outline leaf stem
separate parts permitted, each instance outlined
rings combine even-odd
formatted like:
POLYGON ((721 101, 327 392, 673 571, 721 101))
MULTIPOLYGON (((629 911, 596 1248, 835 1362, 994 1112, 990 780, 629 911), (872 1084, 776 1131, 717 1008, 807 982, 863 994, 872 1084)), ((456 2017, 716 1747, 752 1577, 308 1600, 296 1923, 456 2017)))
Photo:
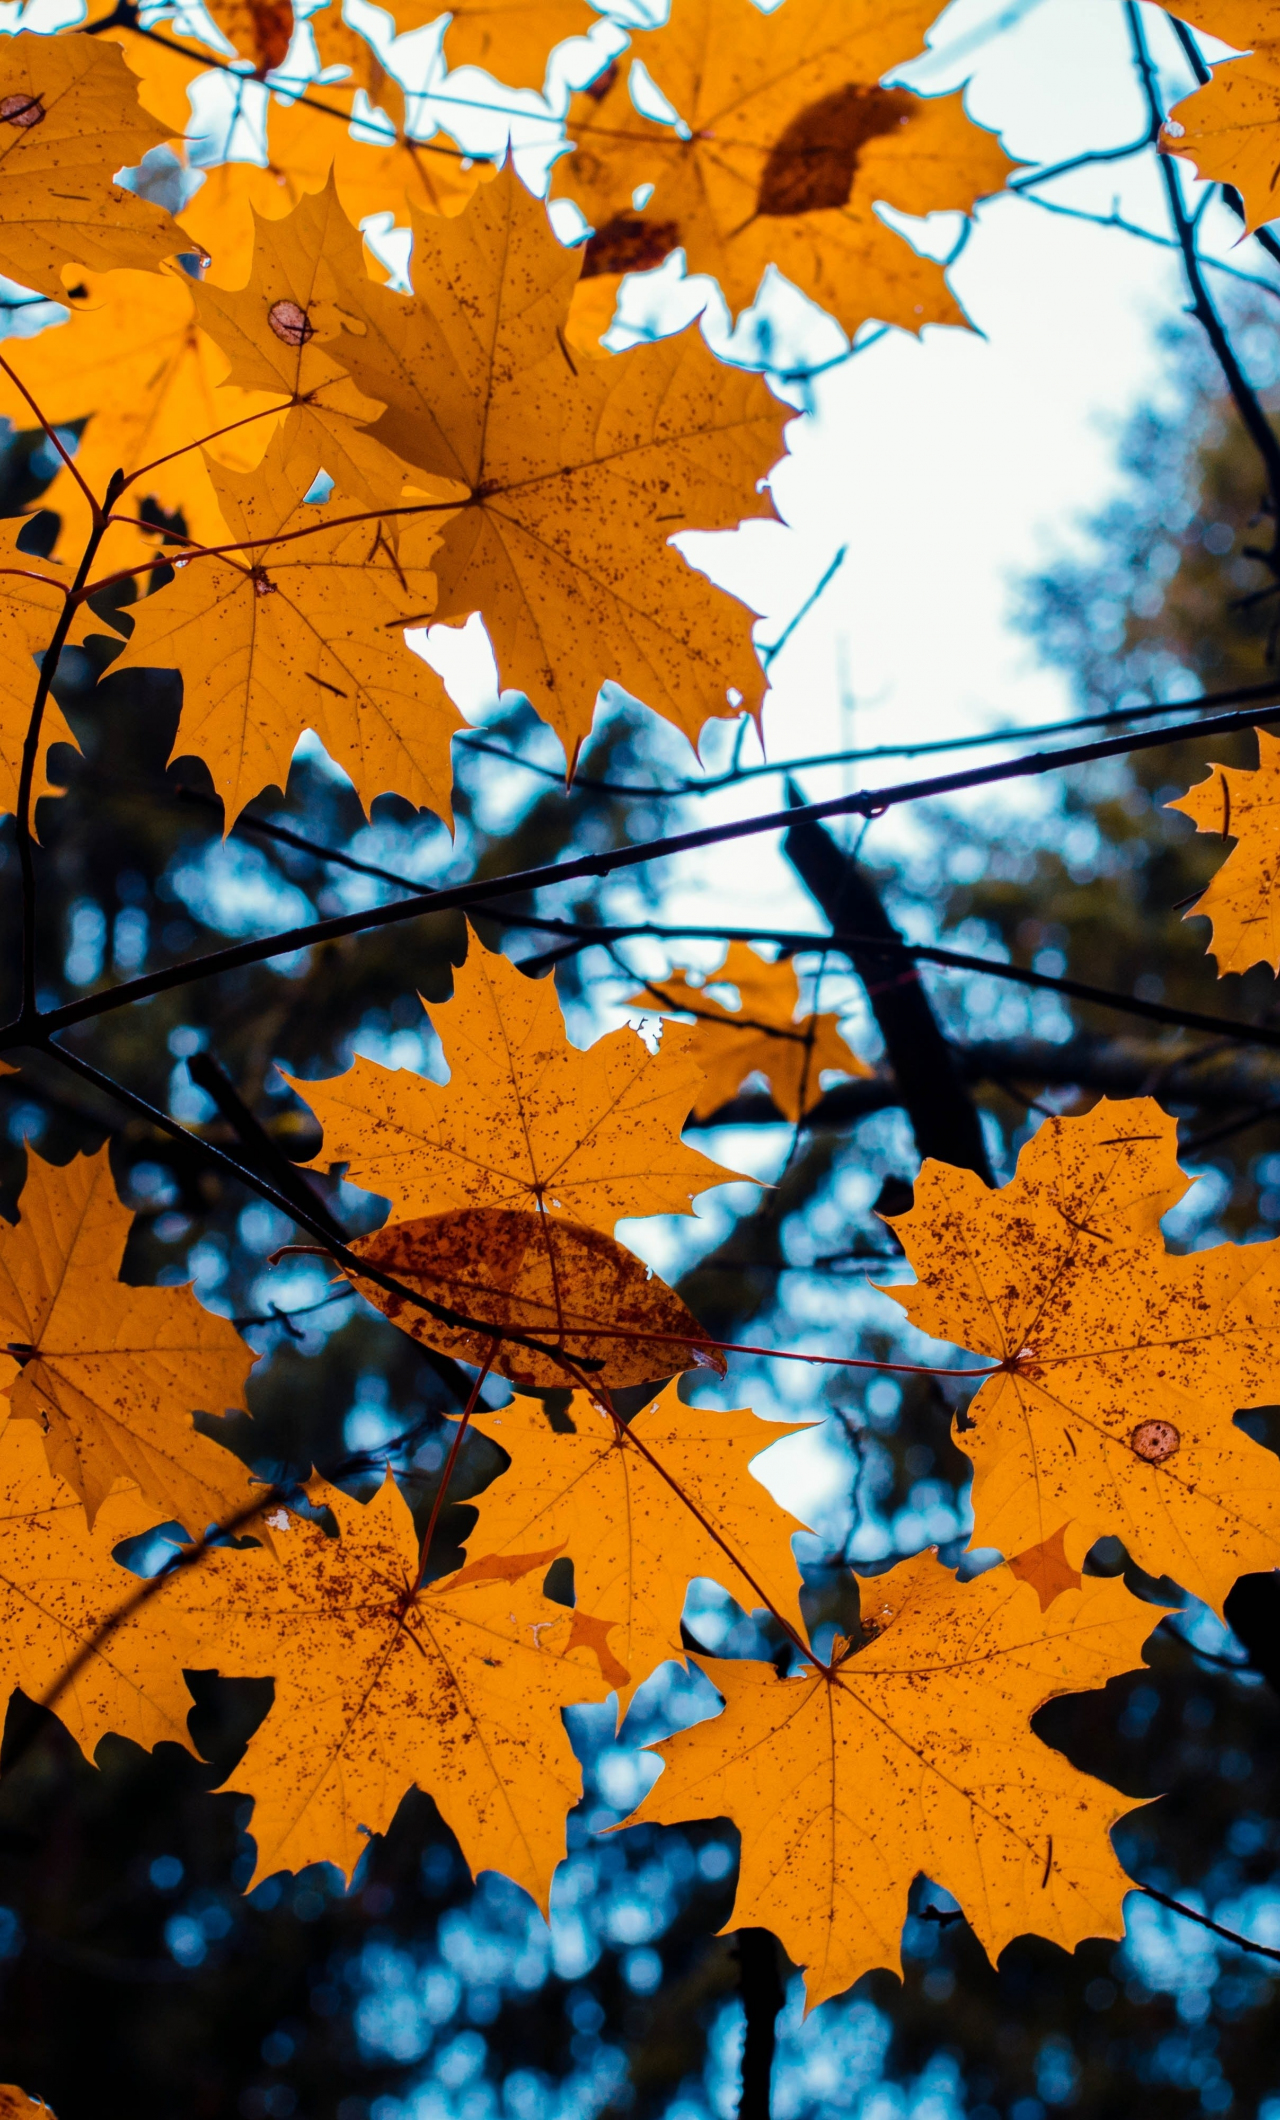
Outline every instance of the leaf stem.
POLYGON ((470 1421, 500 1344, 499 1336, 494 1336, 477 1375, 465 1407, 459 1419, 434 1500, 421 1546, 418 1571, 410 1593, 410 1602, 416 1597, 424 1581, 433 1538, 451 1479, 470 1421))
POLYGON ((0 369, 16 387, 34 414, 43 432, 79 486, 89 505, 95 525, 99 523, 102 507, 52 425, 47 419, 29 390, 7 361, 0 355, 0 369))
MULTIPOLYGON (((180 558, 184 566, 201 559, 222 558, 235 565, 234 555, 282 546, 338 529, 369 522, 380 522, 396 517, 458 512, 465 500, 454 500, 390 506, 361 511, 304 525, 297 529, 256 538, 238 540, 212 547, 204 546, 175 532, 164 533, 171 542, 182 546, 181 553, 165 557, 180 558)), ((119 569, 80 589, 80 600, 86 600, 112 587, 153 571, 157 562, 154 557, 126 568, 119 569)))
POLYGON ((675 1478, 635 1432, 633 1426, 622 1421, 607 1390, 577 1373, 578 1386, 603 1415, 612 1422, 619 1447, 635 1449, 673 1492, 684 1506, 727 1557, 808 1664, 814 1665, 830 1682, 834 1677, 834 1666, 823 1665, 803 1636, 779 1610, 771 1598, 713 1523, 684 1490, 675 1478))

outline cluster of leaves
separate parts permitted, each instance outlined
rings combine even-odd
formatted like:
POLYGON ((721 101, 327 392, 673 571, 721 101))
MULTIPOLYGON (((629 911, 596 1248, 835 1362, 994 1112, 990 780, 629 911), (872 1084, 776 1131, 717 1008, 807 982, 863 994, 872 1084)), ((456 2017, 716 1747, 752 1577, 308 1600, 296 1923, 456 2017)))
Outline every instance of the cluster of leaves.
MULTIPOLYGON (((954 1894, 989 1953, 1028 1933, 1064 1946, 1119 1933, 1127 1879, 1107 1836, 1134 1804, 1065 1760, 1031 1726, 1046 1702, 1138 1668, 1161 1607, 1083 1566, 1094 1540, 1119 1536, 1139 1567, 1221 1607, 1237 1577, 1280 1562, 1280 1470, 1232 1416, 1271 1397, 1280 1325, 1280 1252, 1271 1244, 1173 1256, 1158 1225, 1182 1192, 1171 1121, 1146 1097, 1048 1121, 1003 1189, 931 1162, 895 1231, 918 1277, 898 1298, 912 1326, 987 1361, 956 1443, 975 1463, 974 1542, 1007 1560, 962 1583, 926 1553, 845 1592, 848 1627, 807 1630, 788 1517, 750 1468, 790 1428, 687 1403, 669 1377, 724 1366, 728 1349, 614 1237, 619 1219, 678 1212, 731 1174, 680 1139, 758 1069, 797 1123, 815 1107, 823 1073, 867 1074, 828 1015, 802 1018, 794 973, 739 946, 700 986, 679 972, 634 1000, 675 1016, 655 1049, 630 1029, 572 1048, 554 994, 472 940, 451 1001, 429 1005, 450 1074, 444 1085, 363 1061, 327 1082, 292 1081, 324 1135, 315 1163, 391 1206, 384 1228, 325 1247, 352 1288, 437 1358, 477 1372, 424 1534, 391 1476, 363 1503, 328 1481, 263 1492, 216 1432, 243 1404, 252 1351, 185 1289, 128 1287, 118 1276, 129 1224, 103 1153, 57 1167, 32 1156, 17 1223, 0 1238, 7 1423, 0 1436, 8 1685, 53 1709, 90 1758, 106 1732, 190 1749, 188 1670, 275 1681, 275 1699, 231 1781, 252 1802, 257 1878, 331 1861, 347 1878, 413 1786, 430 1792, 472 1867, 509 1876, 545 1908, 580 1782, 562 1711, 617 1696, 619 1715, 661 1662, 693 1654, 724 1700, 722 1713, 670 1740, 639 1821, 733 1820, 744 1850, 731 1926, 771 1928, 821 2001, 899 1956, 910 1886, 920 1871, 954 1894), (688 1584, 702 1576, 775 1623, 777 1662, 708 1658, 681 1628, 688 1584), (510 1460, 481 1498, 462 1567, 442 1567, 436 1533, 448 1474, 470 1429, 510 1460), (140 1582, 118 1549, 167 1525, 176 1558, 140 1582), (499 1410, 481 1403, 490 1372, 520 1387, 499 1410), (547 1590, 568 1561, 573 1602, 547 1590)), ((52 746, 74 740, 51 694, 61 655, 81 643, 122 670, 177 670, 184 695, 174 754, 203 760, 230 825, 316 732, 366 808, 387 791, 448 821, 455 708, 406 631, 482 615, 503 685, 523 691, 576 762, 604 684, 620 686, 695 742, 711 717, 758 712, 765 688, 747 612, 689 568, 670 538, 763 515, 786 416, 759 378, 716 362, 696 328, 616 356, 598 349, 622 272, 682 248, 740 310, 773 263, 842 322, 964 322, 942 276, 872 210, 970 209, 1011 167, 954 98, 926 103, 882 79, 918 51, 933 8, 678 0, 671 24, 634 41, 678 123, 644 117, 614 69, 579 96, 556 188, 596 222, 585 248, 566 251, 517 175, 410 136, 393 79, 345 22, 315 18, 320 62, 350 68, 351 92, 271 108, 268 164, 216 168, 176 217, 112 178, 179 134, 202 55, 137 28, 6 39, 0 91, 0 269, 71 314, 2 361, 5 413, 41 424, 60 453, 53 546, 10 539, 1 576, 0 789, 27 858, 52 746), (353 223, 388 205, 413 228, 411 293, 375 276, 353 223), (357 88, 391 107, 385 133, 355 106, 357 88), (87 422, 74 456, 57 432, 87 422)), ((1215 832, 1246 823, 1263 839, 1237 926, 1274 895, 1274 799, 1219 772, 1183 806, 1215 832)), ((519 9, 493 63, 518 86, 588 14, 571 3, 519 9)), ((216 23, 260 78, 280 70, 294 29, 289 11, 214 7, 216 23)), ((453 60, 488 57, 486 15, 460 6, 449 31, 453 60)), ((44 1045, 29 927, 23 1012, 9 1047, 44 1045)))

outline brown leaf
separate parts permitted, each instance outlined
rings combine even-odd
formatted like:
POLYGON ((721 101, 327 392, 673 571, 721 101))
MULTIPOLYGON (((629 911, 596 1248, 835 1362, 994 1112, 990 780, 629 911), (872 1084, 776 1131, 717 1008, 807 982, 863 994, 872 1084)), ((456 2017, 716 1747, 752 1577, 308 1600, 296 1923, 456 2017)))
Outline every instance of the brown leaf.
POLYGON ((472 1364, 486 1361, 494 1334, 517 1333, 564 1352, 565 1360, 516 1344, 500 1342, 491 1367, 526 1387, 552 1387, 584 1381, 611 1389, 649 1381, 697 1366, 724 1367, 722 1358, 698 1345, 705 1337, 693 1316, 670 1289, 610 1236, 560 1218, 507 1209, 466 1209, 388 1226, 350 1248, 425 1297, 479 1324, 450 1324, 361 1278, 349 1276, 361 1293, 411 1336, 472 1364))

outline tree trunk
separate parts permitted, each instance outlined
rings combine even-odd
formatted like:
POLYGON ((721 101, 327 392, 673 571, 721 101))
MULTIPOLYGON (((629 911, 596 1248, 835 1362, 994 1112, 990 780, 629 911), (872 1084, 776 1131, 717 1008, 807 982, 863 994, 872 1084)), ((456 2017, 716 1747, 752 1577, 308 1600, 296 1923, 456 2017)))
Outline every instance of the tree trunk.
POLYGON ((778 1944, 770 1931, 760 1928, 745 1928, 738 1933, 741 1995, 745 2018, 745 2038, 742 2063, 739 2120, 769 2120, 772 2073, 776 2041, 776 2020, 786 1998, 778 1963, 778 1944))
MULTIPOLYGON (((928 1156, 975 1172, 989 1185, 994 1183, 977 1111, 915 968, 889 952, 878 953, 873 945, 851 951, 854 967, 863 984, 885 1042, 886 1053, 922 1159, 928 1156)), ((809 822, 791 827, 784 851, 834 930, 900 941, 868 876, 821 824, 809 822)))

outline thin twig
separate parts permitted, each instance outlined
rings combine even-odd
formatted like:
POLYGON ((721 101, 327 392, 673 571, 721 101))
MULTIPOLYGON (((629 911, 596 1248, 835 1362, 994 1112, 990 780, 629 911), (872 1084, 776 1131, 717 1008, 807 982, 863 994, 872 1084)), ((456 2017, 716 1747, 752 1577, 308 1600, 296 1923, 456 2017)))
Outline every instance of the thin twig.
MULTIPOLYGON (((201 955, 44 1013, 37 1021, 46 1035, 186 984, 326 942, 427 915, 487 907, 504 899, 586 877, 596 877, 718 844, 791 829, 797 824, 845 815, 879 816, 907 803, 1005 782, 1185 740, 1221 736, 1280 719, 1280 704, 1086 745, 1033 754, 998 764, 852 794, 574 858, 512 874, 414 894, 403 901, 313 923, 201 955)), ((1280 1033, 1133 1000, 1120 1002, 1099 990, 956 955, 918 949, 924 957, 1101 1002, 1154 1020, 1192 1026, 1241 1041, 1280 1044, 1280 1033)), ((15 1023, 0 1029, 0 1053, 30 1041, 15 1023)), ((804 936, 799 947, 822 946, 804 936)), ((887 950, 890 945, 877 939, 875 947, 887 950)))
POLYGON ((428 1566, 432 1542, 453 1472, 472 1416, 500 1345, 500 1339, 495 1335, 490 1344, 456 1428, 433 1503, 428 1522, 421 1544, 419 1564, 411 1595, 415 1597, 422 1586, 428 1566))
MULTIPOLYGON (((1246 378, 1205 283, 1193 225, 1184 202, 1180 169, 1173 153, 1163 152, 1158 157, 1174 231, 1181 251, 1192 312, 1203 327, 1237 411, 1263 466, 1268 483, 1273 532, 1270 554, 1259 554, 1273 574, 1280 574, 1280 443, 1256 393, 1246 378)), ((1137 0, 1124 0, 1135 66, 1148 105, 1154 138, 1158 138, 1165 119, 1157 74, 1151 57, 1137 0)))
POLYGON ((1280 1951, 1256 1942, 1219 1924, 1210 1918, 1188 1907, 1153 1887, 1136 1882, 1134 1888, 1171 1911, 1203 1927, 1236 1948, 1280 1962, 1280 1951))
POLYGON ((101 505, 85 480, 74 460, 20 377, 0 355, 0 369, 15 386, 34 414, 46 438, 51 444, 79 486, 90 507, 92 519, 96 522, 101 511, 101 505))

